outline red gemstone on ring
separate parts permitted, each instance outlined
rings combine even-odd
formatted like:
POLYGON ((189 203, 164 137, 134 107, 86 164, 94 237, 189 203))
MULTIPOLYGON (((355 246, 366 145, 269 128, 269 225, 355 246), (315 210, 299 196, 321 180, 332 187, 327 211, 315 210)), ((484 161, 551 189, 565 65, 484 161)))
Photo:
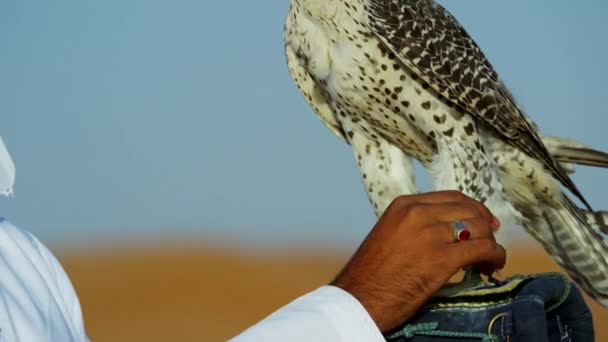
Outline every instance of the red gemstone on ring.
POLYGON ((470 239, 471 235, 470 231, 467 229, 463 229, 458 232, 458 240, 461 241, 465 241, 470 239))

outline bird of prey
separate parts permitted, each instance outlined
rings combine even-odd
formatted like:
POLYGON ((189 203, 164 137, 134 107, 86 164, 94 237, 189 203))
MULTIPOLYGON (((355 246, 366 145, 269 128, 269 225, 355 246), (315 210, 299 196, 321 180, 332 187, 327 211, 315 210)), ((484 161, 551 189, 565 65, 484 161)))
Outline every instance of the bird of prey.
MULTIPOLYGON (((520 107, 482 51, 453 16, 434 0, 291 0, 284 30, 285 50, 289 72, 303 96, 328 128, 352 147, 369 197, 377 215, 381 214, 396 196, 417 193, 412 163, 413 159, 418 160, 432 176, 436 190, 458 190, 486 204, 505 226, 522 225, 589 295, 604 306, 608 306, 608 246, 597 228, 605 226, 604 215, 592 213, 589 205, 570 177, 563 163, 578 162, 585 164, 585 158, 575 159, 566 152, 561 164, 545 145, 535 124, 520 107), (566 194, 566 190, 582 201, 588 212, 578 208, 566 194)), ((596 162, 608 165, 608 155, 593 150, 596 162)), ((556 139, 553 146, 561 152, 567 151, 568 142, 556 139)))

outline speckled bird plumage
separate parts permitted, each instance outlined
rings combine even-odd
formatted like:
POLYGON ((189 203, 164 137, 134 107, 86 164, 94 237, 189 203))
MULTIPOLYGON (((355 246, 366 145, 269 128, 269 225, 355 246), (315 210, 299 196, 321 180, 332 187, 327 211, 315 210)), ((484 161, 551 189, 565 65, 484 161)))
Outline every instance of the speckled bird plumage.
POLYGON ((376 212, 379 216, 396 196, 416 193, 412 160, 417 159, 431 174, 437 190, 456 189, 485 203, 503 223, 504 229, 517 224, 523 225, 589 294, 604 305, 608 305, 608 245, 590 223, 590 217, 572 203, 562 191, 562 185, 589 206, 562 166, 545 146, 534 124, 520 108, 480 49, 452 15, 432 0, 291 0, 285 27, 286 56, 290 73, 301 92, 325 125, 353 148, 366 189, 376 212))

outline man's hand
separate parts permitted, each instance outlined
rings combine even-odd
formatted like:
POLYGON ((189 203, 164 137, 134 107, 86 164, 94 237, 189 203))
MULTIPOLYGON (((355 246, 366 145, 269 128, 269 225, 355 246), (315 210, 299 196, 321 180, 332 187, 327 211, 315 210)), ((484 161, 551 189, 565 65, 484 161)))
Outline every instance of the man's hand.
POLYGON ((350 293, 360 301, 382 331, 386 332, 409 318, 462 268, 471 265, 478 265, 483 273, 490 274, 495 270, 503 268, 506 256, 504 248, 496 243, 492 233, 501 224, 484 205, 456 191, 445 191, 399 197, 390 205, 352 258, 332 284, 350 293), (455 242, 454 221, 463 221, 472 234, 469 241, 455 242))

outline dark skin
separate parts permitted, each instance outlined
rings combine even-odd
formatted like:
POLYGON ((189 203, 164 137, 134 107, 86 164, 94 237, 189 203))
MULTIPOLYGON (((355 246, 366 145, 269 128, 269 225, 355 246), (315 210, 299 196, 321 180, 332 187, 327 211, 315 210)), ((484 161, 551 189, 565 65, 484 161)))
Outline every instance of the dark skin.
POLYGON ((496 270, 504 267, 506 256, 505 249, 494 240, 493 232, 499 228, 500 223, 483 204, 455 191, 442 191, 430 193, 404 196, 395 199, 380 218, 360 247, 332 284, 350 293, 361 302, 380 329, 385 332, 395 328, 410 317, 454 276, 463 267, 473 265, 489 276, 496 270), (472 233, 471 239, 467 241, 455 242, 453 223, 460 220, 464 222, 472 233))

